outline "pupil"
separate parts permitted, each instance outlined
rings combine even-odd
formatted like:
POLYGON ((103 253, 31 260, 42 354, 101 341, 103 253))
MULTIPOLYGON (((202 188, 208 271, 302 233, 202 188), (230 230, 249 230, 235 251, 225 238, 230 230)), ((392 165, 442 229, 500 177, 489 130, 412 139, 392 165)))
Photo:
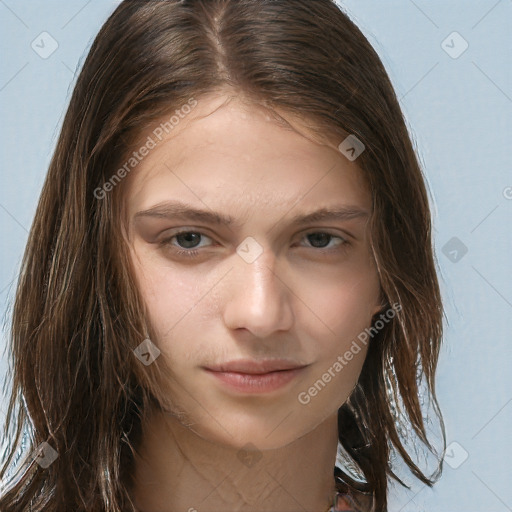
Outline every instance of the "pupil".
POLYGON ((181 245, 182 245, 186 248, 190 248, 192 247, 186 244, 192 243, 192 246, 194 241, 194 237, 196 238, 196 242, 198 241, 197 238, 199 237, 199 233, 191 233, 180 234, 176 236, 180 244, 181 245), (180 241, 185 240, 184 244, 180 241), (192 240, 189 239, 192 238, 192 240))
POLYGON ((328 245, 329 239, 331 235, 324 233, 316 233, 308 235, 308 238, 311 244, 315 247, 320 247, 314 243, 315 239, 316 239, 320 238, 320 246, 324 248, 324 245, 328 245), (322 242, 322 238, 326 243, 327 244, 322 245, 321 240, 322 242), (313 239, 313 242, 311 242, 311 239, 313 239))

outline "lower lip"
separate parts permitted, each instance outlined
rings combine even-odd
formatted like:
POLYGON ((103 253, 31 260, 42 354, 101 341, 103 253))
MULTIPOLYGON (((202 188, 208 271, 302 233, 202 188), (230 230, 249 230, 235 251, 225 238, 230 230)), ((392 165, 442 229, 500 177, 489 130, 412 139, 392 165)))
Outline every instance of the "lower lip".
POLYGON ((305 367, 287 370, 277 371, 261 374, 248 374, 233 372, 220 372, 219 371, 205 370, 230 388, 239 392, 252 394, 263 393, 269 393, 277 390, 283 387, 294 379, 305 367))

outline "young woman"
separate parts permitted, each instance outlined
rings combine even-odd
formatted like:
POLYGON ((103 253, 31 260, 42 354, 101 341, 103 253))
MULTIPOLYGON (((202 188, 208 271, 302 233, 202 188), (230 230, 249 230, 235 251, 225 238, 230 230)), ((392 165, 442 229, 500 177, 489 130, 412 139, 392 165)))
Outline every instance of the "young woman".
POLYGON ((386 511, 388 479, 399 479, 391 459, 398 454, 416 477, 431 486, 441 471, 428 475, 411 454, 410 439, 436 453, 424 423, 424 400, 428 397, 443 426, 435 396, 435 373, 442 334, 442 307, 433 254, 429 206, 424 181, 396 96, 380 60, 363 34, 331 0, 124 0, 97 35, 76 84, 41 196, 25 253, 14 306, 11 342, 13 385, 7 420, 0 506, 1 511, 242 511, 246 512, 351 510, 386 511))

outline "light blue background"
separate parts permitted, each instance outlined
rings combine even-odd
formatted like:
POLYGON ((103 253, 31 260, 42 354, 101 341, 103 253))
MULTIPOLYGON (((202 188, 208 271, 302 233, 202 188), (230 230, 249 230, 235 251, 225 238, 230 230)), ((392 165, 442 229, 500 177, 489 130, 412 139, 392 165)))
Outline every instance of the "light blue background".
MULTIPOLYGON (((443 479, 431 490, 415 483, 411 492, 392 491, 389 511, 414 512, 499 512, 512 511, 511 461, 512 457, 512 342, 509 325, 512 318, 512 188, 511 157, 512 108, 512 1, 380 0, 348 0, 341 3, 376 48, 393 80, 425 170, 432 198, 435 242, 447 318, 446 330, 437 383, 440 403, 445 416, 448 443, 459 443, 451 446, 443 479), (456 30, 470 46, 456 59, 444 52, 441 42, 456 30), (453 262, 443 252, 444 245, 455 236, 469 249, 459 261, 453 262)), ((1 148, 0 233, 3 246, 0 255, 0 302, 3 313, 12 301, 16 276, 41 187, 74 81, 74 74, 104 20, 118 2, 102 0, 0 0, 2 59, 0 81, 1 148), (58 49, 46 60, 32 51, 31 42, 44 30, 58 41, 58 49)), ((454 53, 462 48, 461 41, 451 36, 446 42, 454 53)), ((0 370, 1 379, 7 368, 4 356, 0 370)))

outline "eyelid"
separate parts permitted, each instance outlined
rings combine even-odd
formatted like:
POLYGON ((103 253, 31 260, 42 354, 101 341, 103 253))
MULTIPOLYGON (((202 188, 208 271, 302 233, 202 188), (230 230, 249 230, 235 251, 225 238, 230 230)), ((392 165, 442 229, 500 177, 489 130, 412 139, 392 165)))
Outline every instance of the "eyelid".
MULTIPOLYGON (((299 233, 299 236, 302 237, 306 236, 310 234, 320 233, 327 234, 333 237, 338 237, 348 242, 351 239, 356 239, 353 235, 345 231, 343 231, 341 235, 339 232, 335 232, 329 228, 318 227, 316 228, 311 228, 304 230, 299 233)), ((163 241, 168 240, 173 237, 178 235, 192 232, 211 239, 214 237, 204 232, 209 230, 203 227, 197 228, 189 227, 185 226, 185 227, 176 228, 176 232, 172 230, 164 235, 163 241)))
MULTIPOLYGON (((171 240, 182 234, 192 233, 199 234, 202 238, 205 237, 212 240, 212 237, 197 229, 184 227, 186 228, 178 228, 177 231, 170 233, 158 242, 159 246, 165 247, 171 246, 174 253, 180 256, 184 256, 197 257, 201 251, 216 244, 211 244, 205 247, 181 248, 180 246, 172 244, 171 240)), ((338 239, 342 241, 333 248, 326 248, 304 247, 307 249, 311 248, 316 250, 321 253, 327 253, 338 252, 348 247, 351 243, 347 237, 343 236, 338 233, 334 233, 327 228, 311 228, 311 229, 300 232, 300 241, 302 241, 307 235, 320 233, 327 235, 333 239, 338 239)))
MULTIPOLYGON (((170 240, 174 238, 179 235, 184 234, 193 233, 201 235, 202 238, 208 238, 213 241, 213 237, 208 235, 204 231, 200 230, 205 228, 198 229, 194 228, 190 228, 184 227, 186 228, 179 228, 175 231, 167 232, 158 243, 163 244, 170 244, 170 240)), ((190 251, 194 250, 196 248, 191 248, 190 251)))
POLYGON ((355 238, 351 234, 344 231, 343 231, 341 235, 339 232, 334 232, 332 229, 319 227, 320 228, 314 228, 303 231, 301 234, 303 236, 311 234, 320 233, 327 234, 333 237, 338 237, 343 239, 347 241, 351 238, 355 238))

